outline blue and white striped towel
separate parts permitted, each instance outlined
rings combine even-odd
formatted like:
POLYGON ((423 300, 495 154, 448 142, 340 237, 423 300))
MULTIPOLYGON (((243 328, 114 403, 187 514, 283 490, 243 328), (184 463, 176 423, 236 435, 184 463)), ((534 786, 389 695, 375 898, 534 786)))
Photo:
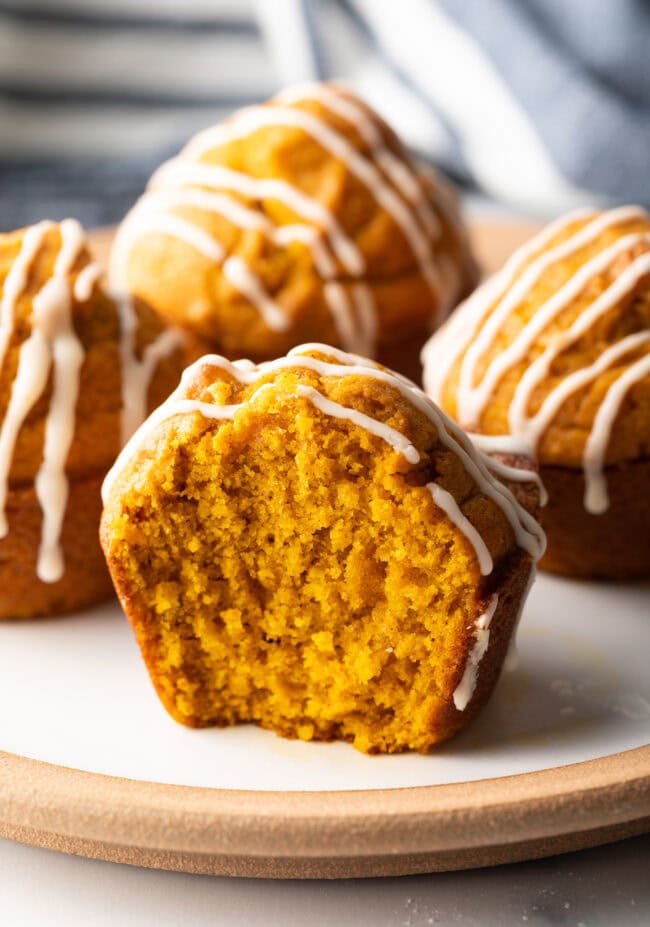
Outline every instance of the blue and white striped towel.
POLYGON ((546 215, 588 199, 649 202, 650 109, 650 4, 635 0, 366 0, 120 0, 0 0, 0 228, 7 229, 48 216, 78 215, 88 226, 117 220, 137 196, 154 166, 175 151, 196 128, 215 122, 239 105, 265 98, 286 83, 335 76, 344 79, 376 106, 415 149, 488 197, 546 215))

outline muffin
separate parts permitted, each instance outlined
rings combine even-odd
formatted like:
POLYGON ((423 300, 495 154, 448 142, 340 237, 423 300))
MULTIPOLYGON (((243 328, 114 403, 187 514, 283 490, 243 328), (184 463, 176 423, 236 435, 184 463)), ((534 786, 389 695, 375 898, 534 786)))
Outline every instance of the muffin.
POLYGON ((420 377, 419 351, 429 334, 475 283, 476 271, 453 192, 436 175, 413 164, 395 135, 368 106, 337 84, 324 83, 291 88, 264 105, 243 109, 226 122, 198 134, 177 157, 163 165, 152 178, 147 191, 120 226, 111 256, 111 280, 144 299, 165 318, 186 327, 209 348, 232 358, 249 357, 259 361, 281 356, 298 343, 316 340, 372 357, 420 377))
POLYGON ((542 529, 492 470, 504 469, 524 479, 510 462, 488 460, 411 382, 367 360, 316 343, 292 350, 286 357, 260 365, 208 355, 187 370, 176 393, 150 417, 125 448, 105 482, 101 538, 112 577, 158 695, 173 719, 193 727, 253 722, 285 736, 313 740, 343 739, 364 752, 427 751, 466 725, 486 701, 496 681, 543 542, 542 529))
POLYGON ((45 222, 0 237, 0 618, 23 618, 67 611, 96 602, 113 591, 97 537, 101 511, 100 484, 122 445, 151 409, 165 399, 177 383, 182 368, 181 333, 165 330, 157 316, 143 305, 126 299, 116 302, 100 284, 101 271, 89 255, 80 225, 72 219, 61 223, 45 222))
POLYGON ((501 447, 539 457, 539 471, 548 492, 548 504, 541 519, 548 536, 548 550, 540 565, 550 571, 578 577, 624 578, 650 576, 650 219, 644 210, 631 206, 600 212, 584 210, 559 219, 512 256, 501 271, 481 287, 432 338, 423 353, 426 391, 463 427, 488 436, 501 447))

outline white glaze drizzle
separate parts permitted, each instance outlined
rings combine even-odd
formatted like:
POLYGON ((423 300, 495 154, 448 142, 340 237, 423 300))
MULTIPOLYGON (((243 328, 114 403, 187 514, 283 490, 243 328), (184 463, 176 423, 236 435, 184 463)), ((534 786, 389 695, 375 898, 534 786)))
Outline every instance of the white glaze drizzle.
POLYGON ((493 559, 487 547, 480 534, 463 513, 452 495, 436 483, 429 483, 427 486, 436 505, 443 510, 448 517, 464 535, 474 549, 479 565, 481 575, 489 575, 493 568, 493 559))
POLYGON ((126 259, 136 241, 145 234, 160 234, 174 237, 186 243, 215 263, 221 263, 226 255, 222 244, 195 224, 173 213, 140 211, 136 206, 121 225, 115 240, 111 257, 110 276, 111 287, 120 292, 127 291, 126 259))
MULTIPOLYGON (((83 229, 75 220, 66 220, 60 224, 61 244, 52 275, 33 299, 32 329, 29 337, 22 345, 9 403, 0 434, 0 535, 6 536, 8 529, 5 507, 8 488, 8 476, 18 434, 28 414, 45 389, 50 373, 53 368, 52 396, 46 421, 43 460, 35 480, 35 487, 43 515, 40 544, 37 561, 37 576, 44 582, 57 582, 65 571, 60 543, 60 535, 68 497, 68 484, 65 465, 74 434, 75 411, 79 387, 79 376, 85 353, 72 325, 69 275, 84 243, 83 229)), ((52 224, 41 224, 38 228, 39 241, 32 254, 38 249, 52 224)))
POLYGON ((147 417, 147 405, 149 389, 153 375, 159 363, 184 346, 184 337, 178 329, 166 329, 144 348, 141 359, 137 357, 135 344, 139 321, 130 295, 111 292, 111 296, 116 304, 120 326, 120 353, 122 384, 121 391, 122 404, 121 423, 121 446, 125 445, 132 435, 147 417))
POLYGON ((374 357, 379 335, 379 324, 373 296, 368 286, 361 283, 353 283, 351 287, 352 297, 356 307, 356 335, 347 348, 344 343, 343 347, 350 352, 363 356, 374 357))
POLYGON ((64 560, 60 540, 67 503, 69 489, 65 466, 74 435, 76 407, 80 384, 80 374, 86 353, 75 331, 71 312, 72 295, 70 291, 69 276, 85 242, 84 230, 76 220, 64 220, 60 226, 62 242, 52 276, 34 299, 34 321, 41 325, 51 345, 51 361, 54 378, 49 410, 46 422, 43 461, 35 480, 35 488, 43 513, 42 532, 37 564, 37 575, 43 582, 55 582, 64 575, 64 560))
POLYGON ((516 276, 529 259, 542 250, 551 241, 572 224, 593 217, 593 210, 579 209, 552 222, 528 242, 515 251, 506 262, 501 270, 482 283, 457 309, 449 319, 424 346, 422 360, 425 367, 425 390, 437 403, 442 401, 442 390, 451 370, 472 339, 493 305, 503 298, 516 276))
MULTIPOLYGON (((61 243, 52 274, 34 296, 30 335, 21 346, 17 369, 4 419, 0 428, 0 537, 6 537, 8 530, 6 511, 9 475, 19 433, 32 408, 43 394, 52 374, 52 393, 45 423, 43 459, 35 478, 35 490, 43 514, 36 572, 41 582, 57 582, 64 574, 64 560, 60 539, 68 499, 69 487, 65 467, 74 436, 76 408, 85 353, 74 329, 72 314, 72 300, 83 302, 89 299, 95 284, 101 275, 101 268, 95 263, 87 264, 77 276, 72 287, 70 278, 85 241, 83 229, 76 220, 68 219, 59 224, 61 243)), ((15 306, 26 287, 30 268, 44 242, 46 234, 57 227, 53 222, 42 222, 25 231, 20 250, 4 282, 0 331, 1 363, 15 326, 15 306)), ((178 341, 178 333, 166 332, 145 350, 141 380, 145 390, 156 362, 172 350, 170 334, 178 341)), ((146 417, 146 401, 136 422, 131 414, 131 423, 134 428, 146 417)), ((129 409, 124 405, 123 419, 129 419, 129 409)), ((138 388, 130 400, 137 405, 138 388)))
MULTIPOLYGON (((552 265, 591 243, 608 228, 646 217, 646 213, 638 207, 622 207, 602 214, 585 225, 568 239, 531 263, 504 298, 499 303, 517 271, 541 244, 547 243, 564 227, 575 220, 575 214, 552 224, 539 238, 514 255, 505 269, 459 308, 452 323, 430 340, 423 353, 426 391, 439 401, 451 368, 467 345, 458 386, 458 416, 466 424, 476 424, 490 396, 506 372, 524 359, 527 350, 564 309, 581 293, 593 278, 607 271, 618 257, 636 247, 647 248, 581 314, 566 331, 553 337, 545 349, 524 372, 513 394, 508 411, 509 436, 493 436, 492 441, 502 439, 501 451, 535 455, 542 437, 567 398, 632 352, 645 349, 650 341, 650 332, 641 332, 627 336, 605 350, 595 362, 568 375, 547 395, 537 412, 531 416, 528 411, 534 391, 549 373, 557 357, 581 337, 633 290, 640 280, 650 273, 650 233, 635 233, 622 236, 581 266, 571 279, 543 304, 510 345, 489 364, 479 383, 475 384, 476 365, 491 345, 497 332, 539 279, 542 273, 552 265), (470 344, 472 337, 487 317, 478 337, 470 344)), ((629 388, 649 374, 642 358, 624 373, 610 389, 614 398, 605 407, 606 398, 597 413, 584 452, 585 508, 595 514, 603 513, 609 505, 603 471, 605 456, 614 422, 629 388)), ((479 444, 483 437, 473 435, 479 444)))
MULTIPOLYGON (((270 106, 244 109, 225 124, 200 132, 177 157, 163 165, 150 180, 149 191, 122 224, 128 245, 120 246, 121 230, 118 234, 117 257, 112 260, 111 281, 121 288, 125 286, 128 255, 136 237, 156 229, 141 223, 133 216, 141 209, 161 210, 151 196, 160 192, 178 196, 179 188, 185 188, 185 204, 177 200, 177 205, 191 205, 192 199, 199 208, 221 212, 236 225, 258 228, 277 244, 300 240, 311 249, 315 265, 324 281, 333 279, 320 237, 322 228, 334 254, 350 276, 359 277, 365 272, 365 262, 356 244, 348 237, 329 208, 291 184, 274 178, 255 178, 221 166, 201 163, 201 156, 214 147, 250 134, 263 125, 288 125, 301 128, 356 175, 398 225, 410 245, 424 277, 435 296, 437 311, 434 323, 447 314, 449 303, 442 300, 446 289, 452 297, 453 286, 442 287, 441 272, 457 278, 455 268, 436 264, 430 245, 440 234, 440 223, 419 172, 388 148, 372 116, 333 85, 311 85, 281 94, 270 106), (276 199, 318 228, 298 224, 276 227, 261 213, 257 223, 250 218, 256 211, 224 201, 198 202, 203 186, 211 190, 229 190, 253 199, 276 199), (301 109, 276 104, 309 98, 319 99, 327 109, 354 125, 370 149, 371 158, 364 156, 328 123, 301 109), (135 222, 139 231, 135 236, 129 226, 135 222)), ((351 287, 351 298, 343 287, 326 286, 323 291, 344 349, 367 354, 376 353, 378 323, 372 293, 365 284, 351 287)), ((247 293, 255 293, 261 285, 249 272, 247 293)), ((194 245, 206 255, 209 249, 201 248, 195 238, 194 245)), ((268 318, 275 318, 281 307, 268 318)), ((182 239, 191 242, 186 233, 182 239)))
POLYGON ((418 464, 421 455, 408 439, 401 433, 389 426, 352 408, 346 407, 329 399, 313 388, 303 385, 297 385, 296 390, 297 394, 310 400, 312 404, 326 415, 349 421, 368 432, 380 438, 390 445, 396 452, 400 454, 411 464, 418 464))
POLYGON ((490 470, 499 478, 509 481, 536 484, 538 488, 540 505, 545 506, 548 501, 548 493, 539 474, 533 470, 508 465, 493 456, 497 454, 530 457, 531 453, 528 445, 520 436, 510 435, 492 435, 469 432, 468 436, 473 444, 484 454, 486 463, 490 470))
POLYGON ((352 284, 350 288, 354 311, 351 310, 350 297, 343 284, 336 282, 326 282, 323 289, 326 301, 340 341, 344 350, 364 356, 373 356, 376 352, 377 347, 378 325, 372 293, 366 284, 352 284))
MULTIPOLYGON (((239 227, 258 230, 281 248, 295 241, 300 242, 310 250, 316 270, 324 282, 323 292, 344 350, 372 354, 376 351, 377 323, 372 295, 366 284, 357 284, 351 288, 356 314, 352 308, 344 286, 336 282, 337 272, 336 263, 318 228, 304 224, 274 225, 265 213, 248 208, 230 195, 191 188, 182 188, 175 190, 150 191, 141 199, 139 208, 157 202, 167 206, 195 206, 205 211, 217 212, 239 227)), ((290 322, 281 306, 276 301, 264 317, 268 327, 274 330, 286 330, 290 322)), ((236 258, 240 265, 240 275, 245 272, 249 285, 240 287, 245 296, 256 291, 262 286, 247 266, 243 267, 242 258, 236 258)), ((353 271, 357 263, 353 261, 347 270, 353 271)), ((269 306, 268 295, 262 303, 269 306)), ((261 312, 260 304, 253 302, 261 312)))
POLYGON ((103 270, 99 264, 92 262, 82 269, 75 280, 73 291, 74 299, 78 302, 85 302, 90 299, 94 286, 102 276, 103 270))
POLYGON ((251 304, 253 304, 263 319, 268 328, 274 331, 284 331, 290 326, 290 320, 282 309, 267 293, 257 275, 253 274, 246 262, 238 256, 232 255, 223 262, 223 273, 232 286, 245 296, 251 304))
POLYGON ((43 238, 46 232, 55 226, 53 222, 44 221, 27 229, 23 237, 20 250, 11 267, 4 282, 2 300, 0 307, 0 368, 3 363, 8 345, 14 330, 16 303, 26 287, 30 267, 42 244, 43 238))
MULTIPOLYGON (((623 237, 587 262, 550 298, 541 305, 516 338, 491 362, 478 385, 473 385, 477 360, 484 354, 513 308, 512 303, 506 315, 500 314, 496 323, 497 313, 492 315, 467 353, 474 352, 465 369, 461 371, 461 381, 459 385, 459 415, 461 420, 473 424, 478 422, 490 396, 506 372, 525 358, 526 352, 535 340, 584 289, 592 279, 605 271, 617 257, 637 245, 650 243, 650 235, 635 234, 623 237)), ((560 337, 555 344, 555 355, 559 354, 564 342, 560 337)), ((614 304, 610 301, 607 308, 614 304)))
POLYGON ((225 258, 225 250, 220 242, 192 222, 173 213, 151 212, 136 208, 124 222, 115 245, 117 258, 114 267, 121 268, 110 275, 115 289, 123 292, 127 289, 124 256, 128 254, 135 241, 147 233, 169 235, 187 244, 198 251, 211 261, 222 265, 224 275, 231 285, 253 305, 271 330, 282 331, 288 327, 289 320, 282 309, 265 290, 260 280, 242 259, 235 256, 225 258))
POLYGON ((300 241, 310 249, 317 270, 324 279, 334 279, 337 273, 336 264, 323 240, 322 236, 317 228, 304 224, 291 224, 277 227, 269 218, 266 213, 250 208, 229 194, 191 187, 182 187, 175 189, 153 189, 144 194, 136 208, 139 210, 149 206, 155 211, 187 206, 194 207, 203 211, 219 214, 238 227, 259 231, 275 243, 283 246, 294 241, 300 241))
MULTIPOLYGON (((6 537, 8 530, 6 511, 9 472, 19 431, 27 415, 45 388, 49 369, 49 347, 41 330, 33 322, 31 335, 21 347, 17 371, 4 419, 0 428, 0 537, 6 537)), ((11 279, 11 270, 6 280, 12 284, 9 289, 5 286, 3 301, 3 320, 11 317, 11 328, 6 336, 5 349, 13 331, 15 304, 25 285, 30 264, 41 247, 45 236, 50 229, 54 227, 53 223, 44 222, 29 229, 24 238, 21 253, 14 264, 18 269, 11 279)))
POLYGON ((370 149, 374 160, 381 168, 397 190, 407 199, 415 210, 426 232, 434 241, 440 237, 441 229, 439 220, 429 203, 427 192, 423 187, 421 178, 404 157, 397 156, 386 144, 375 119, 369 115, 367 111, 350 97, 341 92, 345 88, 335 83, 319 83, 314 82, 294 86, 280 93, 274 98, 276 102, 289 105, 305 101, 316 101, 354 127, 370 149))
POLYGON ((491 472, 500 479, 513 482, 529 483, 533 483, 537 486, 539 495, 539 504, 544 507, 548 501, 548 494, 540 475, 536 471, 528 469, 511 466, 491 457, 489 451, 484 451, 487 456, 487 464, 491 472))
POLYGON ((385 211, 390 214, 408 242, 419 265, 421 274, 428 284, 437 301, 440 295, 440 283, 439 274, 431 253, 430 243, 419 226, 413 210, 384 178, 373 162, 364 156, 340 133, 335 130, 323 120, 303 110, 271 104, 267 106, 249 107, 241 110, 227 122, 203 131, 192 140, 186 150, 190 156, 199 156, 212 148, 249 136, 261 128, 279 126, 296 128, 306 133, 334 157, 343 162, 350 171, 362 182, 385 211))
MULTIPOLYGON (((235 225, 259 231, 282 248, 292 241, 300 241, 310 250, 316 270, 325 281, 332 281, 337 274, 336 264, 317 228, 303 224, 275 226, 265 214, 247 207, 227 194, 191 187, 182 187, 177 189, 154 188, 145 194, 124 221, 115 241, 111 263, 111 280, 122 289, 127 286, 127 265, 129 254, 136 240, 147 233, 171 235, 189 244, 210 260, 223 264, 223 270, 230 283, 253 304, 271 331, 283 331, 289 327, 290 320, 282 306, 266 293, 259 278, 240 257, 225 258, 223 246, 214 238, 188 220, 164 210, 187 206, 222 215, 235 225)), ((366 329, 356 320, 345 289, 341 284, 331 282, 324 285, 324 294, 343 346, 349 350, 375 353, 376 319, 366 329), (375 335, 371 341, 369 332, 375 335)), ((374 312, 370 291, 365 285, 352 292, 359 318, 367 318, 368 299, 374 312)), ((348 272, 357 269, 357 255, 350 256, 350 248, 343 248, 338 247, 348 261, 348 272)), ((202 175, 204 165, 190 165, 202 175)), ((332 216, 335 235, 340 235, 332 216)))
POLYGON ((454 705, 458 711, 464 711, 470 702, 475 691, 478 677, 479 666, 489 646, 490 634, 490 624, 498 606, 499 597, 496 593, 491 599, 486 610, 475 622, 475 642, 469 655, 461 681, 454 691, 453 696, 454 705))
POLYGON ((622 403, 631 387, 644 378, 650 376, 650 352, 630 366, 610 387, 597 413, 592 430, 586 444, 583 461, 586 483, 584 504, 587 511, 597 515, 603 512, 609 507, 609 499, 603 469, 604 458, 612 429, 622 403))
POLYGON ((487 455, 496 454, 510 454, 528 456, 529 452, 528 446, 520 437, 510 434, 496 435, 492 435, 470 432, 469 435, 474 445, 487 455))
POLYGON ((353 276, 359 276, 365 272, 365 261, 355 242, 347 235, 332 212, 322 203, 286 181, 275 178, 258 178, 218 165, 192 161, 186 149, 179 156, 163 164, 153 175, 148 186, 149 190, 173 190, 180 187, 205 187, 211 190, 225 190, 234 192, 253 200, 275 200, 285 205, 294 213, 324 232, 332 250, 346 271, 353 276))

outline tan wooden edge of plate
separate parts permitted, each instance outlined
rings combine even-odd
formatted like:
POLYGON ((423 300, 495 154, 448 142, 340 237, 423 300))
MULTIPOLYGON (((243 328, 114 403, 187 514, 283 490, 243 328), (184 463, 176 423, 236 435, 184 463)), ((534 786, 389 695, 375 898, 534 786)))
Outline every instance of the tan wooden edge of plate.
POLYGON ((650 829, 650 749, 650 745, 603 758, 527 774, 432 787, 332 792, 270 792, 210 789, 156 784, 83 772, 0 752, 0 834, 27 842, 103 858, 176 869, 244 875, 305 876, 396 874, 510 861, 593 845, 650 829))

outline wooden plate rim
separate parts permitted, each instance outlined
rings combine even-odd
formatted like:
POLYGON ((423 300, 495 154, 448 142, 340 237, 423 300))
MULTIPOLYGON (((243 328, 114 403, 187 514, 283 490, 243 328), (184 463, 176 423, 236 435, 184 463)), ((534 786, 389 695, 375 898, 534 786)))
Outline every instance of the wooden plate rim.
POLYGON ((641 820, 650 814, 650 744, 601 758, 536 772, 453 784, 392 789, 294 792, 231 790, 160 784, 86 772, 0 752, 0 815, 5 825, 88 840, 174 852, 237 856, 296 856, 327 858, 440 852, 551 837, 641 820))

